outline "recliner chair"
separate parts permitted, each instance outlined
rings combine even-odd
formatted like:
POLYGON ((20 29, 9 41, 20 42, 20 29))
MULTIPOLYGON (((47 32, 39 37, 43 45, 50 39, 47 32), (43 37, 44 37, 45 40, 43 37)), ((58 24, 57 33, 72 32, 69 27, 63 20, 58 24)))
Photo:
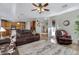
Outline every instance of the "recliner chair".
POLYGON ((56 34, 55 32, 57 41, 58 44, 67 45, 72 44, 71 36, 69 35, 68 35, 67 31, 63 30, 56 30, 56 34))

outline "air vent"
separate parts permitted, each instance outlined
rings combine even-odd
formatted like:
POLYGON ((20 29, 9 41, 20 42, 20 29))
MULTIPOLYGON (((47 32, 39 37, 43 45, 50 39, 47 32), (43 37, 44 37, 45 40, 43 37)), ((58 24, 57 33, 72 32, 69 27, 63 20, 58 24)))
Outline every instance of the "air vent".
POLYGON ((65 8, 69 5, 66 4, 61 7, 64 8, 65 8))

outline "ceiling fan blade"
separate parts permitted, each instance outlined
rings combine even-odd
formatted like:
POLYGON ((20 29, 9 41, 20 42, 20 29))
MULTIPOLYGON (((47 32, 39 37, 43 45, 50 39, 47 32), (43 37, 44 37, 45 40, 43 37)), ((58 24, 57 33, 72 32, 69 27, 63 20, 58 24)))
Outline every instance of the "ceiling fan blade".
POLYGON ((38 7, 35 3, 32 3, 33 6, 38 7))
POLYGON ((45 6, 44 7, 48 6, 48 3, 47 3, 43 5, 45 6))
POLYGON ((49 11, 49 9, 44 9, 45 11, 49 11))
POLYGON ((31 11, 36 11, 38 9, 34 9, 31 11))

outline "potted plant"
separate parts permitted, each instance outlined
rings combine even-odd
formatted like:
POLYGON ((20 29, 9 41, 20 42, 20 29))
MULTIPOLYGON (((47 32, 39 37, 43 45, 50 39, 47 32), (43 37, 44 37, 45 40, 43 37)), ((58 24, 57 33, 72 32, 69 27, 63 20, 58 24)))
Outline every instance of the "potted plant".
MULTIPOLYGON (((79 21, 77 21, 75 22, 76 26, 75 25, 76 29, 75 27, 76 32, 75 32, 78 36, 79 38, 79 21)), ((78 41, 78 46, 79 44, 79 39, 78 41)))
POLYGON ((76 32, 75 33, 79 34, 79 21, 76 21, 75 23, 76 25, 76 29, 75 27, 76 32))

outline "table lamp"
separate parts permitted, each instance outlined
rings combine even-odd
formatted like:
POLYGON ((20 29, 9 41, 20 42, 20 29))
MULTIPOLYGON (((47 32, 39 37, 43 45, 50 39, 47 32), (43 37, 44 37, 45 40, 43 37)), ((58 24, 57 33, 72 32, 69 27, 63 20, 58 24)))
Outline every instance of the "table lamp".
POLYGON ((2 32, 3 32, 7 31, 2 27, 0 27, 0 31, 1 35, 0 39, 3 39, 2 32))

